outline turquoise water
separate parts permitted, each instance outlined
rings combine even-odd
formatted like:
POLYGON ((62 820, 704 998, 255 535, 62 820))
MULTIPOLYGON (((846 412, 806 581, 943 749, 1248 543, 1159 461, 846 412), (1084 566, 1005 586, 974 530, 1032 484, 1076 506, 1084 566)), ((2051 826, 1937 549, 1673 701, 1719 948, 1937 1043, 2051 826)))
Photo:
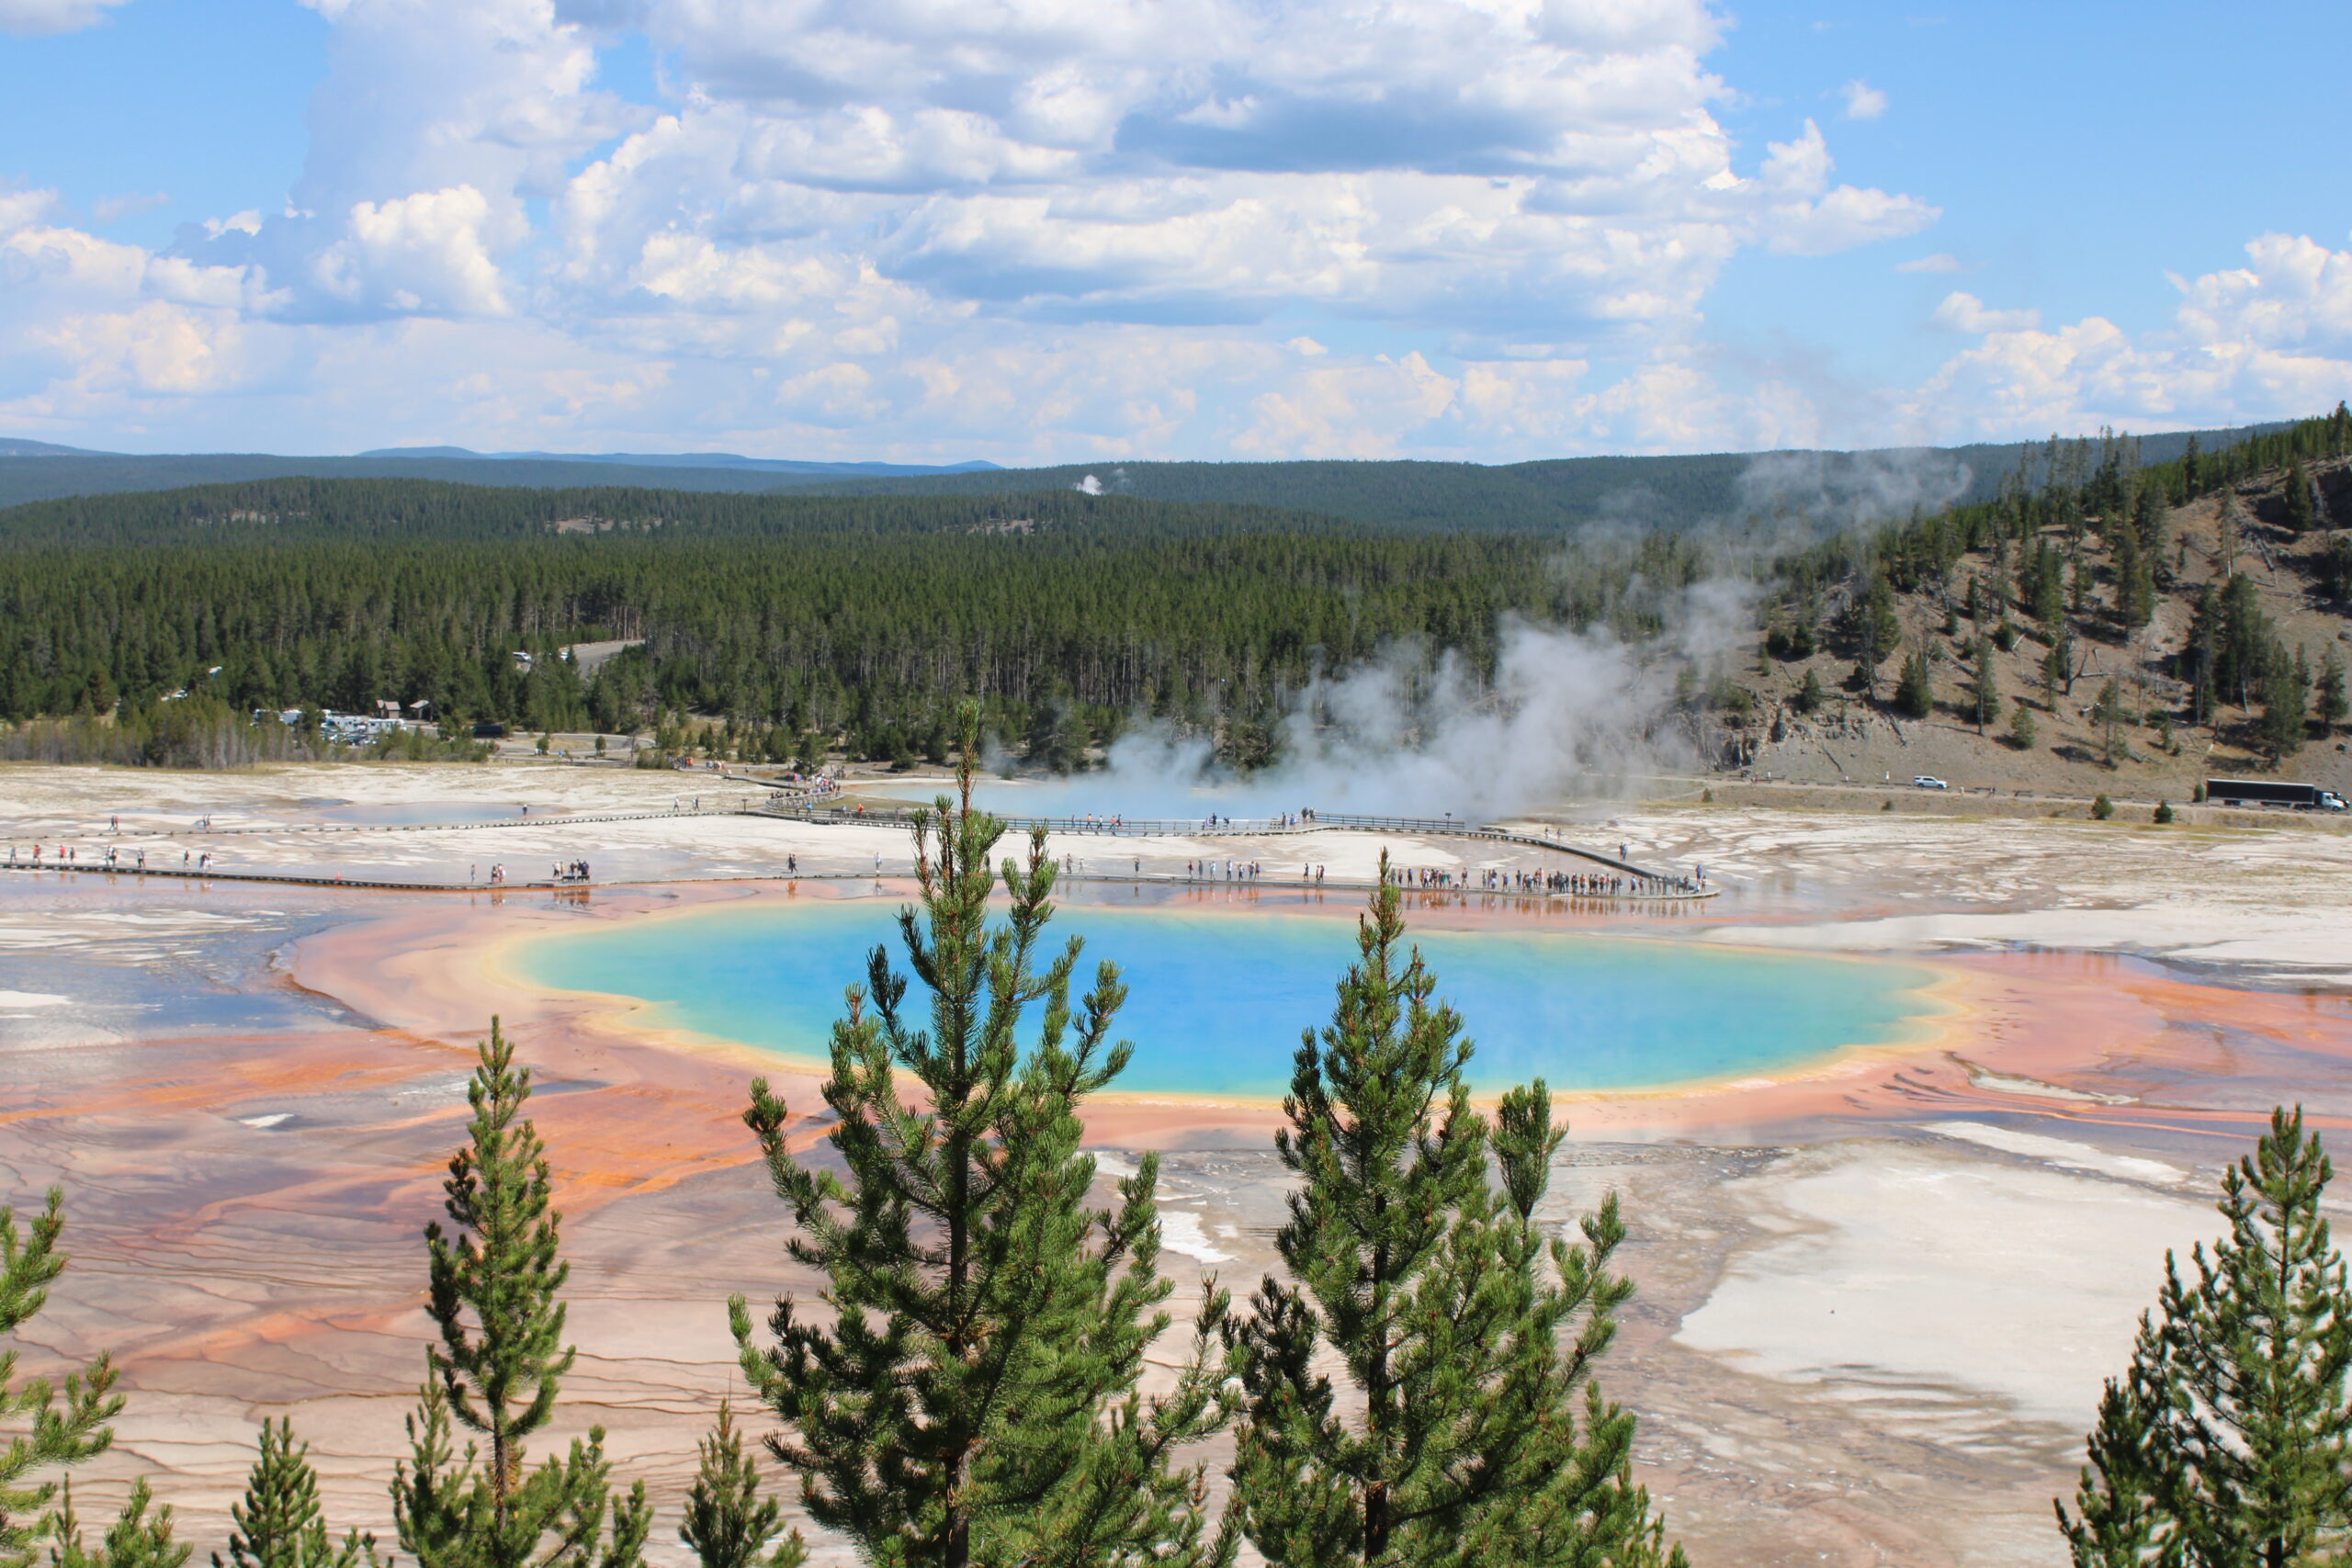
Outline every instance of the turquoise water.
MULTIPOLYGON (((1765 1071, 1854 1045, 1906 1041, 1940 1007, 1920 993, 1935 977, 1921 966, 1580 934, 1426 930, 1413 935, 1477 1048, 1470 1076, 1483 1092, 1542 1076, 1557 1090, 1626 1089, 1765 1071)), ((1337 977, 1353 956, 1354 920, 1329 915, 1126 909, 1066 905, 1054 928, 1087 937, 1081 976, 1101 958, 1119 963, 1131 993, 1114 1032, 1137 1047, 1119 1090, 1180 1096, 1281 1096, 1302 1029, 1329 1020, 1337 977)), ((518 948, 514 967, 528 982, 555 989, 617 994, 650 1003, 648 1022, 820 1061, 846 986, 864 979, 866 952, 887 940, 898 954, 893 900, 876 899, 735 906, 536 938, 518 948)))

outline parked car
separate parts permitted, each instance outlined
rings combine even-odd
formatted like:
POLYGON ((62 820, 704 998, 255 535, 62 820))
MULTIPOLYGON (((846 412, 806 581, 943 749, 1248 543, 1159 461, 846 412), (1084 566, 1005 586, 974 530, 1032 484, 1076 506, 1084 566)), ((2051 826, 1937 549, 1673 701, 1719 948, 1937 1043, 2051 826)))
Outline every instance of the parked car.
POLYGON ((1936 790, 1945 790, 1950 787, 1945 781, 1931 775, 1917 775, 1912 782, 1915 787, 1936 790))

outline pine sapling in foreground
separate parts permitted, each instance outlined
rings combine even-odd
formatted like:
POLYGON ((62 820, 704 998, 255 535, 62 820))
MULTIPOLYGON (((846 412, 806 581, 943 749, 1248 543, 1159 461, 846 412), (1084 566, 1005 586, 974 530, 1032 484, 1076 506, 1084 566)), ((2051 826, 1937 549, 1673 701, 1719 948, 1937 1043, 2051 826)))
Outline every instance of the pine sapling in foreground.
POLYGON ((1109 1208, 1089 1204, 1095 1163, 1082 1152, 1078 1106, 1123 1070, 1131 1049, 1109 1037, 1125 987, 1107 963, 1075 1005, 1070 995, 1080 943, 1042 959, 1055 873, 1041 835, 1000 874, 1011 908, 992 921, 990 856, 1003 828, 970 804, 978 714, 967 707, 959 797, 919 817, 913 833, 920 900, 899 916, 909 980, 880 947, 831 1035, 828 1140, 843 1173, 792 1153, 787 1108, 757 1081, 748 1116, 796 1228, 789 1254, 827 1280, 824 1317, 782 1300, 770 1318, 773 1344, 759 1348, 741 1298, 730 1308, 745 1373, 785 1426, 768 1447, 804 1479, 804 1504, 816 1523, 848 1537, 867 1562, 894 1568, 1218 1562, 1233 1545, 1208 1530, 1203 1473, 1176 1456, 1222 1424, 1222 1359, 1213 1330, 1226 1298, 1207 1288, 1201 1329, 1170 1392, 1148 1400, 1137 1393, 1147 1349, 1169 1325, 1170 1281, 1158 1272, 1157 1159, 1147 1156, 1109 1208))
POLYGON ((575 1351, 562 1342, 566 1311, 559 1294, 567 1278, 544 1146, 523 1111, 530 1093, 530 1072, 517 1066, 495 1019, 469 1087, 469 1142, 452 1157, 444 1188, 449 1228, 428 1224, 429 1306, 441 1337, 431 1348, 419 1413, 408 1421, 413 1453, 397 1472, 392 1495, 400 1541, 423 1568, 636 1568, 651 1525, 641 1483, 616 1499, 599 1426, 563 1456, 528 1469, 526 1441, 548 1423, 575 1351), (453 1451, 452 1422, 487 1440, 488 1453, 469 1440, 461 1455, 453 1451))

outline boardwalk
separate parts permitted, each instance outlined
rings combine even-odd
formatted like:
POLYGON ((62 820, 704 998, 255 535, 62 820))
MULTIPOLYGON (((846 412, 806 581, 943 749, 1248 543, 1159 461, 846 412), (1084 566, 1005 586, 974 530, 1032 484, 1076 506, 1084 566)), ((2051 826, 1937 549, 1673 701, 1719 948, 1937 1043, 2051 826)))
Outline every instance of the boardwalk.
MULTIPOLYGON (((1013 833, 1042 828, 1056 837, 1132 840, 1204 838, 1259 840, 1328 832, 1385 833, 1499 843, 1570 856, 1648 886, 1611 892, 1545 887, 1400 885, 1407 893, 1432 897, 1468 896, 1598 903, 1679 904, 1715 897, 1713 889, 1691 886, 1678 875, 1567 841, 1560 837, 1456 819, 1329 814, 1271 818, 1132 819, 1115 817, 1001 818, 1013 833)), ((551 829, 605 823, 726 817, 791 821, 820 827, 909 825, 923 808, 910 806, 854 807, 773 798, 696 802, 668 809, 514 817, 458 823, 357 823, 210 826, 153 830, 150 836, 173 839, 495 831, 519 829, 551 829)), ((265 869, 226 870, 28 859, 17 854, 0 870, 430 893, 565 891, 721 882, 816 881, 876 881, 874 872, 835 872, 646 878, 443 882, 265 869)), ((1139 871, 1126 874, 1065 870, 1067 881, 1144 886, 1259 888, 1285 891, 1363 892, 1374 881, 1275 875, 1189 874, 1139 871)))

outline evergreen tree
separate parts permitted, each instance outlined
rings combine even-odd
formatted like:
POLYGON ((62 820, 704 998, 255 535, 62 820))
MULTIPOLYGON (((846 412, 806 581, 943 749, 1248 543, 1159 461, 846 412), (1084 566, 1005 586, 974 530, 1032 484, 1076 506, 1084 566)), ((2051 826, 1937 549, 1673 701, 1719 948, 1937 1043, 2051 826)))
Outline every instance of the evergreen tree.
POLYGON ((373 1537, 351 1531, 338 1548, 331 1543, 318 1493, 316 1475, 307 1458, 307 1445, 295 1439, 289 1417, 263 1424, 258 1461, 251 1470, 243 1499, 231 1506, 232 1531, 226 1562, 219 1552, 212 1555, 213 1568, 373 1568, 379 1562, 373 1537))
POLYGON ((2220 700, 2217 685, 2218 644, 2221 615, 2219 593, 2210 581, 2202 586, 2193 609, 2188 641, 2182 654, 2192 688, 2190 720, 2193 724, 2210 724, 2215 722, 2220 700))
POLYGON ((1235 1517, 1273 1568, 1681 1563, 1629 1471, 1634 1417, 1604 1400, 1590 1378, 1633 1285, 1608 1267, 1623 1232, 1613 1194, 1582 1222, 1582 1245, 1549 1238, 1536 1216, 1560 1139, 1542 1082, 1508 1093, 1491 1126, 1473 1110, 1463 1071, 1473 1051, 1417 951, 1405 956, 1401 899, 1382 862, 1383 880, 1359 929, 1359 961, 1341 977, 1332 1022, 1303 1038, 1277 1149, 1299 1181, 1277 1244, 1291 1282, 1264 1281, 1249 1321, 1232 1325, 1249 1400, 1232 1469, 1235 1517), (1362 1405, 1343 1410, 1323 1365, 1336 1359, 1362 1405))
POLYGON ((2062 626, 2041 663, 2045 703, 2053 706, 2062 687, 2070 694, 2074 672, 2073 663, 2075 649, 2072 635, 2062 626))
POLYGON ((2064 613, 2064 559, 2045 540, 2038 542, 2030 564, 2030 581, 2022 595, 2030 606, 2030 614, 2045 628, 2054 628, 2063 623, 2064 613))
POLYGON ((1990 639, 1979 634, 1973 646, 1977 734, 1984 735, 1992 717, 2000 712, 2000 696, 1990 639))
POLYGON ((701 1568, 796 1568, 806 1560, 805 1546, 797 1531, 784 1531, 782 1505, 762 1494, 757 1466, 744 1452, 728 1402, 722 1400, 716 1428, 700 1441, 700 1462, 679 1532, 680 1540, 693 1551, 701 1568))
POLYGON ((1817 671, 1808 667, 1804 682, 1792 700, 1792 705, 1800 714, 1811 715, 1820 707, 1826 697, 1817 671))
POLYGON ((774 1347, 759 1348, 741 1297, 729 1305, 744 1372, 786 1426, 768 1448, 800 1474, 810 1517, 849 1537, 865 1561, 902 1568, 1027 1563, 1083 1568, 1225 1561, 1230 1539, 1206 1539, 1202 1472, 1175 1466, 1177 1451, 1223 1426, 1224 1357, 1213 1353, 1227 1297, 1209 1289, 1191 1355, 1170 1393, 1147 1401, 1137 1392, 1146 1350, 1168 1326, 1170 1282, 1158 1272, 1157 1157, 1145 1156, 1110 1209, 1088 1205, 1094 1162, 1081 1151, 1078 1106, 1125 1069, 1132 1047, 1108 1039, 1125 989, 1108 963, 1074 1009, 1070 994, 1080 942, 1038 966, 1055 876, 1042 830, 1032 835, 1025 867, 1007 859, 1001 874, 1012 904, 1002 925, 988 919, 1001 824, 970 804, 979 716, 966 707, 960 798, 918 817, 913 833, 920 902, 899 916, 909 966, 928 993, 927 1029, 881 947, 832 1033, 825 1100, 838 1119, 828 1137, 847 1176, 797 1160, 786 1145, 787 1109, 757 1079, 747 1116, 797 1227, 791 1256, 826 1276, 832 1323, 802 1319, 788 1298, 771 1315, 774 1347), (1031 1043, 1019 1039, 1025 1014, 1037 1022, 1031 1043))
POLYGON ((1902 632, 1891 588, 1882 573, 1875 572, 1853 608, 1851 630, 1858 655, 1853 677, 1866 697, 1875 694, 1879 666, 1896 645, 1902 632))
POLYGON ((615 1500, 601 1426, 558 1458, 526 1470, 526 1441, 548 1421, 575 1350, 562 1343, 567 1308, 559 1297, 569 1273, 560 1252, 560 1213, 551 1208, 551 1178, 542 1142, 523 1111, 531 1091, 531 1072, 514 1066, 513 1048, 494 1021, 469 1087, 469 1142, 452 1157, 444 1188, 449 1228, 428 1224, 429 1304, 441 1341, 431 1348, 419 1414, 409 1421, 413 1457, 399 1467, 391 1494, 401 1544, 427 1568, 636 1568, 651 1522, 641 1483, 615 1500), (453 1454, 451 1420, 489 1441, 486 1460, 470 1440, 460 1457, 453 1454))
POLYGON ((2116 622, 2126 635, 2148 624, 2153 615, 2155 597, 2155 587, 2149 557, 2143 547, 2136 529, 2127 526, 2117 531, 2114 562, 2116 576, 2116 622))
POLYGON ((34 1472, 50 1467, 76 1465, 105 1452, 113 1440, 110 1421, 122 1408, 123 1397, 111 1392, 117 1376, 109 1358, 102 1353, 85 1371, 68 1374, 60 1389, 40 1378, 16 1384, 16 1337, 46 1305, 49 1287, 62 1274, 69 1257, 56 1248, 63 1228, 62 1190, 51 1188, 40 1214, 20 1231, 14 1208, 0 1207, 0 1334, 11 1341, 0 1357, 0 1420, 28 1423, 27 1428, 12 1432, 0 1457, 0 1568, 25 1568, 35 1560, 35 1545, 59 1488, 56 1480, 32 1480, 34 1472))
POLYGON ((2165 547, 2168 526, 2168 511, 2159 488, 2150 483, 2140 490, 2134 509, 2132 531, 2143 559, 2151 563, 2160 562, 2165 547))
POLYGON ((1904 662, 1894 698, 1894 705, 1899 712, 1916 719, 1924 719, 1933 713, 1933 690, 1927 651, 1924 646, 1917 646, 1904 662))
POLYGON ((2166 1477, 2161 1436, 2169 1410, 2166 1339, 2150 1314, 2143 1314, 2131 1365, 2123 1379, 2108 1382, 2099 1404, 2097 1425, 2087 1439, 2088 1461, 2081 1472, 2075 1502, 2080 1517, 2069 1515, 2063 1502, 2053 1505, 2077 1568, 2139 1568, 2163 1561, 2173 1529, 2165 1510, 2166 1477))
POLYGON ((2103 684, 2096 700, 2094 714, 2101 728, 2103 759, 2110 767, 2118 762, 2123 750, 2121 737, 2122 700, 2120 682, 2110 676, 2103 684))
POLYGON ((2290 459, 2283 482, 2283 501, 2288 526, 2297 535, 2308 532, 2317 520, 2313 503, 2312 482, 2299 454, 2290 459))
POLYGON ((49 1553, 51 1568, 181 1568, 192 1552, 191 1545, 175 1541, 173 1510, 166 1505, 148 1513, 153 1499, 149 1483, 142 1477, 134 1481, 128 1501, 95 1551, 85 1547, 72 1499, 70 1481, 65 1483, 61 1508, 49 1526, 55 1541, 49 1553))
POLYGON ((2324 737, 2346 719, 2347 712, 2346 669, 2341 653, 2332 646, 2326 649, 2314 690, 2313 717, 2324 737))
POLYGON ((2032 710, 2024 698, 2018 698, 2012 705, 2008 739, 2017 750, 2028 750, 2033 748, 2037 740, 2037 726, 2032 710))
POLYGON ((2299 751, 2304 742, 2311 682, 2307 656, 2301 652, 2291 661, 2273 644, 2264 663, 2261 687, 2263 711, 2256 733, 2262 746, 2274 761, 2299 751))
POLYGON ((2317 1137, 2305 1135, 2301 1111, 2278 1110, 2256 1150, 2224 1174, 2220 1209, 2231 1232, 2208 1253, 2201 1243, 2191 1253, 2195 1279, 2186 1278, 2169 1254, 2156 1314, 2143 1317, 2129 1372, 2108 1385, 2072 1516, 2061 1503, 2057 1515, 2081 1568, 2161 1562, 2193 1568, 2282 1568, 2339 1560, 2352 1539, 2352 1405, 2345 1385, 2352 1362, 2352 1294, 2320 1206, 2333 1169, 2317 1137))

